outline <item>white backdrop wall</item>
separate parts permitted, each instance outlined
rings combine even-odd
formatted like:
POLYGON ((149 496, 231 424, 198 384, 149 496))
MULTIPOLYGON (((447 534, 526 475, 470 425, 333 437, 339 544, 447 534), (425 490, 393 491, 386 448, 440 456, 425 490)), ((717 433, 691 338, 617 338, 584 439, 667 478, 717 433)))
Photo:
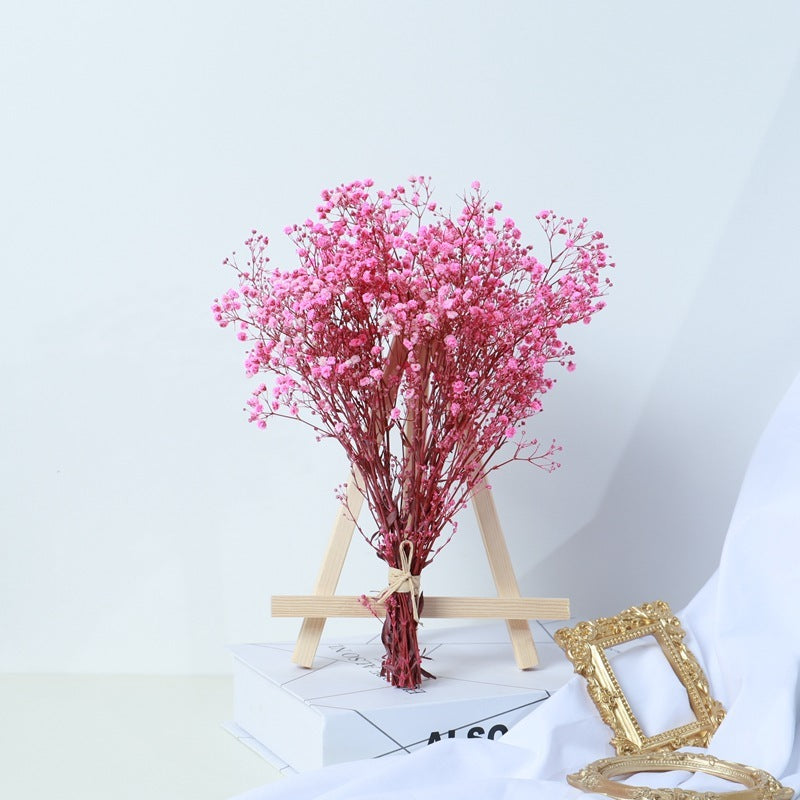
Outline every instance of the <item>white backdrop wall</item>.
MULTIPOLYGON (((5 10, 1 34, 0 263, 3 273, 0 516, 0 671, 210 673, 228 670, 228 642, 290 639, 298 623, 268 618, 268 595, 310 591, 335 511, 334 489, 348 469, 334 445, 317 445, 302 426, 276 425, 263 434, 247 424, 240 409, 249 392, 238 342, 212 324, 209 302, 233 281, 220 262, 255 226, 274 235, 274 263, 291 261, 280 230, 312 213, 320 188, 363 176, 391 186, 412 174, 431 174, 445 206, 476 177, 533 236, 533 214, 544 206, 589 219, 605 231, 618 265, 608 307, 588 328, 570 333, 578 354, 578 371, 561 377, 535 424, 542 438, 559 438, 565 466, 553 476, 519 465, 496 474, 492 483, 522 587, 529 594, 569 595, 578 616, 603 614, 656 597, 683 604, 713 571, 749 452, 772 409, 800 367, 800 274, 794 241, 799 213, 800 5, 793 2, 615 3, 461 2, 162 3, 32 2, 5 10)), ((489 594, 493 591, 473 522, 465 515, 458 535, 425 574, 428 593, 489 594)), ((355 540, 340 589, 351 594, 379 588, 386 577, 368 547, 355 540)), ((329 630, 346 633, 375 623, 339 621, 329 630)))

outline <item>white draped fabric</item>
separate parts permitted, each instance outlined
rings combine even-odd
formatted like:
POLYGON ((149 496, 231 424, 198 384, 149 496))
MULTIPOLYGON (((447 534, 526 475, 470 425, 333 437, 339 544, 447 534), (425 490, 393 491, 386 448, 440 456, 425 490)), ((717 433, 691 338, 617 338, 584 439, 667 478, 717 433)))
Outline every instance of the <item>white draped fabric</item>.
MULTIPOLYGON (((718 570, 684 611, 677 614, 688 632, 687 641, 708 675, 713 695, 724 704, 728 714, 707 748, 715 756, 764 769, 795 790, 800 789, 800 520, 800 376, 777 410, 753 455, 735 509, 718 570)), ((293 777, 247 793, 236 800, 490 800, 571 800, 600 797, 571 788, 564 777, 597 759, 611 755, 610 731, 600 720, 580 678, 575 678, 496 743, 480 739, 443 741, 410 755, 344 764, 293 777)), ((630 783, 700 789, 734 790, 741 786, 712 784, 707 776, 682 773, 635 776, 630 783)), ((669 690, 662 673, 631 670, 628 662, 626 689, 630 696, 659 698, 669 690)), ((628 661, 645 657, 646 649, 625 654, 628 661)))

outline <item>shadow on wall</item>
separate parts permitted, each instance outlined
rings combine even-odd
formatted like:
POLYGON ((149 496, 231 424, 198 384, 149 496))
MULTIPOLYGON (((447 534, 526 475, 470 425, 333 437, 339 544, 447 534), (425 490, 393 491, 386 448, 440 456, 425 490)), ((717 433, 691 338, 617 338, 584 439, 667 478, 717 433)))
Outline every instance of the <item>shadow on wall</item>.
MULTIPOLYGON (((571 596, 574 616, 584 618, 613 614, 627 606, 661 598, 680 609, 714 571, 751 452, 774 409, 800 369, 800 258, 796 244, 796 227, 800 214, 800 164, 795 147, 800 138, 800 68, 795 67, 775 116, 731 214, 712 262, 666 359, 594 518, 519 580, 525 595, 571 596)), ((692 258, 680 250, 680 198, 676 198, 676 218, 663 223, 672 229, 676 258, 692 258)))

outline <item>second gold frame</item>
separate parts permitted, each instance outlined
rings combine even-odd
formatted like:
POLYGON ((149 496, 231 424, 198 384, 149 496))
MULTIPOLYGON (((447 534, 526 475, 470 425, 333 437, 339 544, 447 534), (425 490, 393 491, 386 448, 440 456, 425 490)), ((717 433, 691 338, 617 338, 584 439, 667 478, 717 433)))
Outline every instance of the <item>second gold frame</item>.
POLYGON ((685 746, 705 747, 725 715, 722 705, 711 697, 708 681, 697 660, 684 644, 685 632, 665 601, 656 601, 627 609, 616 616, 580 623, 572 628, 563 628, 556 631, 555 638, 573 664, 575 671, 586 679, 588 691, 604 722, 612 728, 614 736, 611 742, 619 755, 660 750, 673 750, 685 746), (605 649, 648 635, 653 636, 686 692, 695 719, 687 724, 647 736, 635 716, 606 655, 605 649))

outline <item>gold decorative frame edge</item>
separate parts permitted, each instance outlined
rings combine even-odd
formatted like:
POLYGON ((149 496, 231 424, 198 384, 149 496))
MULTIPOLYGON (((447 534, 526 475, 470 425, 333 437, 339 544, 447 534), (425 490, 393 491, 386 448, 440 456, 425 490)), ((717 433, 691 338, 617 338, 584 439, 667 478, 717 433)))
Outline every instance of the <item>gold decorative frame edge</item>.
POLYGON ((683 746, 706 746, 725 715, 722 705, 711 696, 708 681, 697 660, 684 644, 685 631, 665 601, 655 601, 626 609, 616 616, 579 623, 571 628, 561 628, 553 636, 573 665, 574 671, 585 678, 588 692, 601 717, 614 733, 611 743, 619 755, 661 750, 674 750, 683 746), (655 638, 687 693, 689 703, 695 715, 694 722, 647 737, 641 728, 606 656, 605 649, 649 634, 655 638))
POLYGON ((572 786, 587 792, 605 794, 610 797, 625 800, 790 800, 794 795, 794 789, 783 785, 770 774, 762 770, 735 762, 726 761, 707 754, 678 752, 640 753, 603 759, 593 762, 579 772, 568 775, 567 780, 572 786), (611 778, 642 772, 665 772, 674 770, 702 772, 744 785, 745 789, 723 792, 700 792, 679 788, 652 788, 644 786, 636 786, 612 781, 611 778))

